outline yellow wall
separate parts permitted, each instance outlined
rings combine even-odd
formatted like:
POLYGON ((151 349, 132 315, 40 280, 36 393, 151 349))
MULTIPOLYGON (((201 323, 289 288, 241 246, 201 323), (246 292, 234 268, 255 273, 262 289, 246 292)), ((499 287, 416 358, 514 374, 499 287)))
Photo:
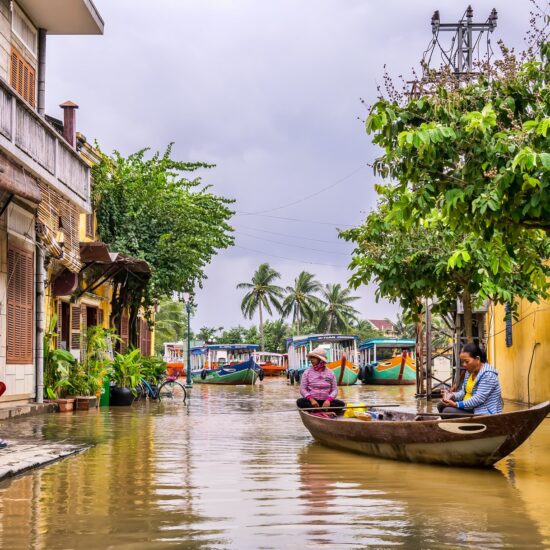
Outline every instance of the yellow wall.
POLYGON ((544 301, 539 304, 533 304, 526 301, 520 301, 518 308, 519 316, 518 321, 513 321, 512 334, 512 347, 506 347, 504 314, 504 306, 493 307, 488 316, 489 324, 489 332, 488 347, 489 360, 498 370, 504 398, 516 401, 538 403, 550 399, 550 301, 544 301), (530 363, 531 370, 529 375, 530 363))

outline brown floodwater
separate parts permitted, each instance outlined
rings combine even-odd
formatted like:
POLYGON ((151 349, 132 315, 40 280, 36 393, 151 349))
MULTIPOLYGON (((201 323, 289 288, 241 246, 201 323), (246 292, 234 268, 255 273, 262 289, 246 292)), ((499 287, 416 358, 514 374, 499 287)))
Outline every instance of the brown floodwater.
MULTIPOLYGON (((188 405, 147 403, 90 413, 58 414, 13 421, 2 426, 2 435, 91 444, 87 452, 0 484, 0 547, 7 549, 137 549, 188 548, 192 549, 377 548, 550 548, 550 420, 546 419, 532 437, 512 455, 487 471, 401 463, 329 449, 314 442, 293 409, 298 390, 277 377, 252 387, 194 386, 188 405)), ((401 403, 415 409, 414 388, 356 386, 342 389, 346 400, 373 403, 401 403)))

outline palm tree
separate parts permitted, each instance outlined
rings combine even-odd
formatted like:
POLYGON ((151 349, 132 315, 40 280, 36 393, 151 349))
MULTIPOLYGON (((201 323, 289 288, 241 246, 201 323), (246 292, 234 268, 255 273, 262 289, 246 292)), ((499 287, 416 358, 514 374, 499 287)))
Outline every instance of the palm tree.
POLYGON ((299 335, 301 322, 303 319, 310 320, 315 306, 320 300, 313 294, 321 291, 322 287, 320 283, 314 279, 314 275, 303 270, 294 281, 294 286, 287 286, 286 291, 287 295, 284 300, 282 306, 282 315, 285 317, 292 315, 293 322, 296 326, 297 332, 299 335))
POLYGON ((183 303, 169 299, 166 299, 160 302, 159 310, 155 317, 155 354, 162 355, 165 342, 175 342, 181 340, 184 336, 187 323, 187 315, 183 303))
POLYGON ((352 323, 357 320, 358 311, 349 304, 360 297, 351 295, 351 290, 348 288, 342 288, 341 284, 328 284, 321 290, 322 298, 326 303, 321 312, 320 324, 327 333, 340 332, 346 332, 352 323))
POLYGON ((272 312, 271 306, 274 306, 277 311, 281 311, 281 305, 278 299, 282 298, 284 291, 281 287, 274 285, 273 282, 281 277, 280 273, 273 269, 266 263, 262 263, 254 274, 251 283, 241 283, 237 285, 237 289, 244 289, 248 290, 241 303, 241 308, 243 315, 250 320, 258 309, 259 314, 260 334, 261 350, 264 351, 263 307, 271 316, 272 312))

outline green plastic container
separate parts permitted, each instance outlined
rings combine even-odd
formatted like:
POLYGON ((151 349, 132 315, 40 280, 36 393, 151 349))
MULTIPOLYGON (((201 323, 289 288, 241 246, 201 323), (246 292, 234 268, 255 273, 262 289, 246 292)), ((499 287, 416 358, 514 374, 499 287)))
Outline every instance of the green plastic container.
POLYGON ((100 403, 100 407, 109 406, 110 398, 110 378, 107 376, 105 376, 103 381, 103 385, 101 390, 100 403))

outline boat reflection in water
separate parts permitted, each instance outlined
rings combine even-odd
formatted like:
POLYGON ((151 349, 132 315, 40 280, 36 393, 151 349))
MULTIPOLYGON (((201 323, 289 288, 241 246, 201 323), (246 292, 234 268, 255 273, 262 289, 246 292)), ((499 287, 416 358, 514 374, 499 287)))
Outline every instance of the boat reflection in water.
POLYGON ((402 548, 544 548, 544 540, 535 521, 530 518, 520 493, 500 471, 448 468, 395 462, 330 450, 317 443, 312 443, 299 452, 300 498, 303 509, 302 514, 308 516, 309 522, 303 542, 304 546, 313 545, 355 548, 377 548, 395 546, 402 548), (349 503, 344 514, 341 505, 342 498, 349 503))

